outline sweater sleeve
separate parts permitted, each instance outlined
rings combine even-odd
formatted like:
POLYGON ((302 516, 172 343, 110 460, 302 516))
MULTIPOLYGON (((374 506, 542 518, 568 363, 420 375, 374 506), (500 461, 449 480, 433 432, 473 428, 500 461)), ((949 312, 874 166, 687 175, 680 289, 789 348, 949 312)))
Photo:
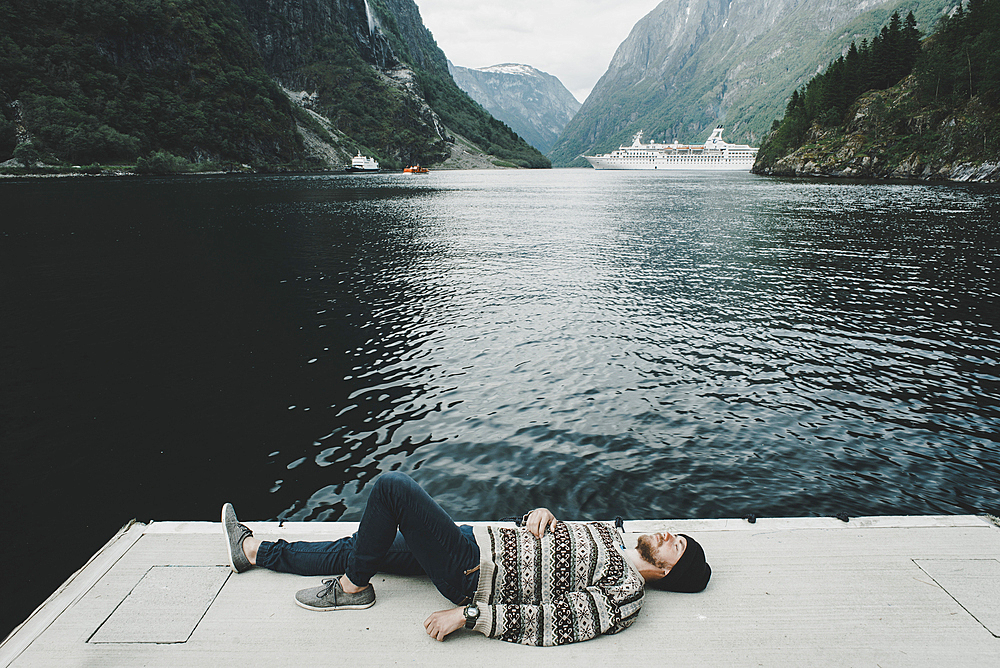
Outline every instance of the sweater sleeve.
POLYGON ((493 531, 483 529, 481 546, 491 558, 483 560, 479 593, 481 615, 474 629, 489 637, 529 645, 557 645, 588 640, 602 634, 613 634, 631 625, 637 617, 643 601, 643 584, 641 576, 630 567, 617 545, 620 540, 614 530, 600 523, 580 524, 559 522, 552 534, 539 540, 523 530, 500 529, 493 531))
POLYGON ((535 604, 496 604, 482 607, 482 614, 474 629, 492 638, 529 645, 550 646, 585 641, 602 634, 614 634, 631 625, 637 617, 641 603, 641 588, 637 605, 619 605, 617 600, 597 586, 592 586, 580 591, 566 592, 547 603, 535 604))

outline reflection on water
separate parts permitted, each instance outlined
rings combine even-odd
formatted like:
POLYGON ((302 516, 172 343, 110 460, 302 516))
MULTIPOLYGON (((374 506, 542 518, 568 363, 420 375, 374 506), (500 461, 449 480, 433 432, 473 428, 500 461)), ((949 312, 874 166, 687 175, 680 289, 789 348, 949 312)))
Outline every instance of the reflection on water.
MULTIPOLYGON (((70 565, 73 569, 128 518, 213 519, 222 500, 233 500, 245 518, 357 519, 372 477, 392 468, 410 472, 459 519, 502 517, 544 504, 566 518, 675 517, 996 512, 1000 474, 1000 335, 998 329, 1000 194, 995 188, 779 181, 739 174, 703 175, 555 170, 548 172, 441 172, 424 175, 293 176, 0 181, 0 301, 6 324, 0 335, 3 503, 30 524, 60 512, 98 542, 70 565)), ((65 578, 65 564, 39 564, 65 578)))
POLYGON ((300 380, 292 390, 289 419, 313 431, 268 453, 277 473, 271 489, 283 519, 357 518, 369 480, 381 471, 400 468, 414 474, 459 517, 503 516, 542 503, 575 517, 731 516, 746 513, 785 515, 980 511, 996 497, 997 349, 996 196, 990 191, 946 187, 783 183, 734 174, 719 178, 553 172, 549 174, 444 174, 410 191, 398 176, 370 180, 363 195, 345 201, 315 198, 272 209, 278 220, 298 219, 294 298, 300 303, 300 380))

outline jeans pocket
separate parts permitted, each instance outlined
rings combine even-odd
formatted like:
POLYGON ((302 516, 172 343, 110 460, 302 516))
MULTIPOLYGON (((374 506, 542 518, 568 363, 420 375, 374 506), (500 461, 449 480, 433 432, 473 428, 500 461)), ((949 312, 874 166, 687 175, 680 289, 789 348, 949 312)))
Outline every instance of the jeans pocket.
POLYGON ((473 601, 478 588, 479 578, 479 570, 477 570, 464 576, 464 588, 465 596, 461 604, 467 604, 473 601))

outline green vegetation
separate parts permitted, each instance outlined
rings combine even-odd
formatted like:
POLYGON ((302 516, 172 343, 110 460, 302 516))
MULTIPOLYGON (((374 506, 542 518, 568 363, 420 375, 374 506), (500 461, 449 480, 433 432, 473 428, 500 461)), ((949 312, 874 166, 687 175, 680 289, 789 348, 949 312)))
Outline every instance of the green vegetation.
POLYGON ((959 10, 953 18, 943 18, 915 68, 920 85, 920 93, 928 102, 957 104, 978 96, 986 104, 996 105, 1000 91, 1000 49, 997 44, 1000 39, 1000 3, 995 0, 970 0, 966 10, 959 10))
POLYGON ((916 27, 916 19, 911 12, 903 23, 895 12, 889 22, 872 42, 862 41, 860 48, 852 42, 846 56, 842 56, 831 62, 824 72, 817 75, 800 90, 794 91, 786 109, 784 118, 774 126, 774 131, 759 151, 758 161, 769 164, 804 144, 807 132, 815 122, 827 127, 844 125, 844 115, 861 94, 870 90, 883 90, 896 84, 911 72, 920 50, 920 34, 916 27))
MULTIPOLYGON (((0 6, 0 100, 18 100, 25 130, 33 137, 40 152, 72 164, 131 162, 156 150, 167 150, 194 162, 291 163, 301 148, 291 120, 291 104, 263 70, 248 33, 233 5, 223 0, 91 0, 14 0, 0 6)), ((0 126, 0 161, 10 154, 13 111, 5 104, 4 124, 0 126)))
POLYGON ((443 142, 423 119, 414 99, 388 83, 358 54, 342 26, 337 26, 335 30, 327 33, 317 42, 307 57, 308 64, 296 71, 296 76, 308 81, 320 96, 316 111, 330 119, 337 129, 371 151, 389 167, 392 152, 398 151, 403 160, 430 163, 442 160, 448 155, 443 142))
POLYGON ((780 159, 799 150, 816 162, 839 152, 848 158, 862 156, 888 166, 907 162, 927 165, 995 160, 1000 152, 1000 53, 995 46, 1000 38, 1000 0, 973 0, 950 17, 943 17, 920 49, 920 37, 910 16, 902 23, 896 14, 873 42, 851 50, 793 94, 782 119, 760 148, 755 171, 767 171, 780 159))
POLYGON ((147 157, 139 157, 136 163, 136 172, 143 174, 157 174, 162 175, 167 174, 214 171, 219 170, 220 166, 209 162, 193 163, 182 157, 173 155, 166 151, 155 151, 147 157))

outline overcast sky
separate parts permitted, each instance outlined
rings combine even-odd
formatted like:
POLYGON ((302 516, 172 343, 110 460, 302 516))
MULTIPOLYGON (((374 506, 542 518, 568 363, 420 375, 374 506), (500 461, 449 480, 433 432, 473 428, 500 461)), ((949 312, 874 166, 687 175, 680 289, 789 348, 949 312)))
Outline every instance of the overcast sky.
POLYGON ((447 57, 456 65, 474 68, 506 63, 524 63, 557 77, 581 103, 606 70, 615 51, 638 20, 650 12, 661 0, 415 0, 424 22, 447 57))

